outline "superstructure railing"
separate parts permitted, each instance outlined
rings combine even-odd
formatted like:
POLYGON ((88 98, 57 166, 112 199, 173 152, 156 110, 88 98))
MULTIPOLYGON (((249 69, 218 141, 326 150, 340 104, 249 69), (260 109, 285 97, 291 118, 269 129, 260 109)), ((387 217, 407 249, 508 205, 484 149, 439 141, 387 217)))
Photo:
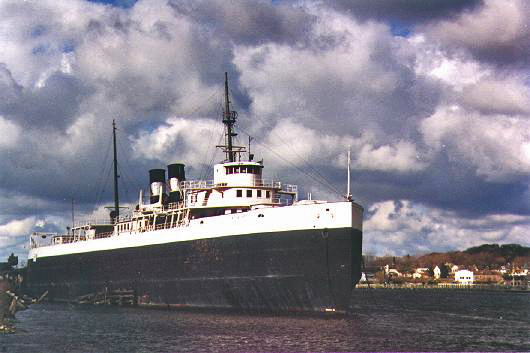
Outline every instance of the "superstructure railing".
POLYGON ((256 180, 246 181, 240 184, 232 183, 229 186, 228 183, 224 182, 215 183, 214 180, 194 180, 182 181, 179 186, 183 189, 207 189, 227 187, 259 187, 272 188, 283 191, 290 192, 297 192, 297 185, 289 184, 285 184, 279 181, 258 179, 256 180))

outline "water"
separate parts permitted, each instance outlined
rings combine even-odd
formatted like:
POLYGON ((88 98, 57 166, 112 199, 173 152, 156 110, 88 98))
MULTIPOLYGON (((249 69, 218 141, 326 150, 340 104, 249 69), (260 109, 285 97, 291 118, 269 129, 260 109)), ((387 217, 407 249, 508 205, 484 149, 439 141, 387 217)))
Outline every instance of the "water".
POLYGON ((17 333, 0 336, 0 352, 122 352, 251 351, 530 351, 530 293, 493 292, 448 290, 365 289, 354 291, 352 312, 348 315, 265 315, 218 312, 187 312, 171 310, 56 304, 39 304, 17 314, 17 333))

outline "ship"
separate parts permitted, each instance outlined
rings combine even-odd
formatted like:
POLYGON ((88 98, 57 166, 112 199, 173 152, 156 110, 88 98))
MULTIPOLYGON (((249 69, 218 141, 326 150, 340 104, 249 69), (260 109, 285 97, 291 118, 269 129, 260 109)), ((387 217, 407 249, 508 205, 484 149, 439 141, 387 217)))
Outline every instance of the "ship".
POLYGON ((118 195, 116 144, 116 126, 113 120, 114 158, 114 208, 109 219, 77 222, 66 234, 37 232, 30 235, 25 292, 37 298, 47 292, 47 300, 54 301, 107 303, 117 293, 129 298, 126 303, 140 306, 219 309, 284 312, 344 312, 350 305, 351 292, 361 277, 363 208, 348 195, 338 201, 298 200, 298 186, 263 178, 264 162, 256 160, 246 147, 234 145, 237 114, 231 107, 227 74, 225 73, 222 121, 224 128, 224 144, 219 146, 226 158, 213 166, 213 180, 186 180, 184 163, 169 164, 166 169, 149 169, 149 195, 139 192, 138 205, 128 214, 121 216, 118 195))

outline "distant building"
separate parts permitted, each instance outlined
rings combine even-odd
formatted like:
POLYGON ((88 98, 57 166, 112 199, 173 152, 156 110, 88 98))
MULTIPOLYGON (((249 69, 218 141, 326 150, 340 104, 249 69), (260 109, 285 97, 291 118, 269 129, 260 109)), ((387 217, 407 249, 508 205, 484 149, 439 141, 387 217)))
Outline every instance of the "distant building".
POLYGON ((460 270, 456 272, 455 273, 455 281, 460 284, 465 285, 472 285, 474 281, 474 275, 472 271, 466 270, 460 270))
POLYGON ((420 274, 424 274, 429 272, 429 268, 416 268, 415 272, 420 274))
POLYGON ((440 270, 439 266, 436 266, 433 270, 434 278, 436 279, 440 279, 441 275, 441 268, 440 270))
POLYGON ((412 274, 413 279, 420 279, 422 278, 422 274, 417 272, 416 272, 412 274))
POLYGON ((452 274, 456 273, 459 269, 459 266, 455 265, 451 266, 451 272, 452 274))
POLYGON ((394 268, 390 268, 390 267, 388 264, 384 266, 385 275, 388 277, 401 277, 402 275, 398 270, 394 268))
POLYGON ((389 269, 388 274, 390 276, 395 276, 400 277, 403 275, 396 269, 389 269))
POLYGON ((474 282, 479 283, 502 283, 503 281, 503 276, 498 273, 491 271, 482 271, 475 274, 474 275, 474 282))

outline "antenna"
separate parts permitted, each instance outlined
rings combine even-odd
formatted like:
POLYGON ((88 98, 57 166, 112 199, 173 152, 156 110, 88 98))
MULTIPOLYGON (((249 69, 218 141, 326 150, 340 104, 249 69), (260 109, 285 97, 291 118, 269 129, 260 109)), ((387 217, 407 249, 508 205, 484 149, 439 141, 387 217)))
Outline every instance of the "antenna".
POLYGON ((74 199, 72 196, 71 203, 71 210, 72 226, 72 233, 73 231, 74 226, 75 228, 74 215, 74 199))
POLYGON ((351 155, 350 157, 351 151, 351 145, 348 146, 347 155, 347 189, 346 198, 348 201, 352 201, 352 195, 350 189, 350 183, 351 163, 351 155))
POLYGON ((248 136, 248 149, 249 161, 252 161, 254 157, 254 154, 251 153, 251 141, 254 139, 250 136, 248 136))
POLYGON ((113 216, 111 211, 111 218, 114 218, 117 222, 119 215, 119 204, 118 181, 118 177, 119 177, 117 169, 117 158, 116 135, 116 124, 114 118, 113 121, 113 155, 114 177, 114 214, 113 216))

